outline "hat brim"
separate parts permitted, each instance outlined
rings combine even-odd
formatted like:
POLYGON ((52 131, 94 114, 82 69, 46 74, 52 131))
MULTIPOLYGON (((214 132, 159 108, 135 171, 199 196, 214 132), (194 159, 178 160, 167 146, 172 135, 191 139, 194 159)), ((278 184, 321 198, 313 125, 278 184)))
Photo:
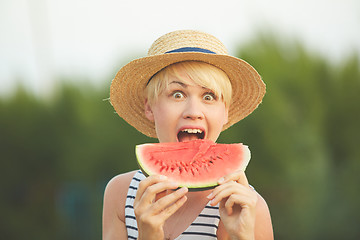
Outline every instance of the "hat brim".
POLYGON ((247 116, 256 109, 261 102, 266 90, 265 85, 257 71, 248 63, 238 58, 227 55, 212 54, 195 52, 186 52, 182 53, 171 53, 140 58, 132 61, 120 69, 113 80, 110 89, 110 101, 118 115, 139 131, 148 136, 156 138, 155 123, 146 118, 144 110, 145 101, 144 90, 150 78, 165 67, 178 62, 187 61, 201 61, 215 66, 223 70, 228 76, 232 85, 232 98, 229 110, 228 123, 223 126, 223 131, 247 116))

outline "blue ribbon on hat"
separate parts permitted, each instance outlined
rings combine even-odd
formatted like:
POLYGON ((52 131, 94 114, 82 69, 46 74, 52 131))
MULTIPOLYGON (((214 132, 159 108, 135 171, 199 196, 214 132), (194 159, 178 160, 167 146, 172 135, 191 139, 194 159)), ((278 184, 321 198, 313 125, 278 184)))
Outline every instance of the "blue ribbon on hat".
MULTIPOLYGON (((199 52, 203 53, 216 54, 216 53, 207 49, 200 48, 194 47, 184 47, 182 48, 176 49, 165 52, 165 54, 172 53, 189 52, 199 52)), ((146 85, 148 85, 148 84, 150 81, 152 77, 148 80, 148 81, 146 85)))
POLYGON ((182 48, 171 50, 167 52, 165 52, 165 54, 169 53, 186 52, 199 52, 203 53, 216 54, 216 53, 207 49, 200 48, 194 47, 184 47, 182 48))

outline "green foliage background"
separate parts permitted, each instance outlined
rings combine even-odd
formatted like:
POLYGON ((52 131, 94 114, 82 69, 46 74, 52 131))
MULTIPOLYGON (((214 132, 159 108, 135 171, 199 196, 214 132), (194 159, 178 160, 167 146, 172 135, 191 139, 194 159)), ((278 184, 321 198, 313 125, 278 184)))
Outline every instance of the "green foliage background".
MULTIPOLYGON (((249 180, 267 201, 271 211, 275 235, 275 239, 360 239, 360 193, 358 185, 360 181, 360 136, 360 68, 359 56, 354 55, 339 63, 333 63, 323 57, 311 53, 295 41, 282 42, 268 34, 260 35, 257 39, 242 46, 236 54, 250 63, 259 71, 267 85, 267 93, 262 104, 254 113, 222 134, 218 142, 242 142, 250 146, 252 157, 247 173, 249 180)), ((21 87, 12 97, 0 99, 0 148, 1 168, 0 230, 3 239, 101 239, 102 196, 106 183, 117 174, 137 168, 133 149, 136 144, 156 141, 143 136, 118 117, 107 100, 111 76, 104 78, 104 88, 94 88, 85 83, 79 85, 64 83, 53 97, 46 99, 34 96, 21 87)))

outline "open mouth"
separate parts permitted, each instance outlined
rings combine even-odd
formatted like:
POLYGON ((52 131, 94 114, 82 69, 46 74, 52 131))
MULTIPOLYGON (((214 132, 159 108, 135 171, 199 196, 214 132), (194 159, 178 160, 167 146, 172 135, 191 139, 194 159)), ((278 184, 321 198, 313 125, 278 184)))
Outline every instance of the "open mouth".
POLYGON ((205 131, 200 129, 191 129, 185 128, 187 129, 183 129, 177 133, 177 138, 179 142, 192 141, 190 140, 204 139, 205 135, 205 131))

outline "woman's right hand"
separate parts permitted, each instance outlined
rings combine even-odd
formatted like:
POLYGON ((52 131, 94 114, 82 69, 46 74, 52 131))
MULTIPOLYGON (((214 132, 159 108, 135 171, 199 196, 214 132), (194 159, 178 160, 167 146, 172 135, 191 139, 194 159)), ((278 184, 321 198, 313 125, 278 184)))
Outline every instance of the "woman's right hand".
POLYGON ((163 228, 165 221, 181 207, 185 203, 187 199, 185 195, 188 191, 188 189, 184 187, 174 191, 167 191, 177 189, 179 186, 175 183, 167 180, 166 176, 154 175, 141 181, 138 188, 134 203, 134 210, 138 226, 138 240, 153 239, 164 239, 164 233, 163 228), (166 195, 160 198, 159 198, 160 195, 166 195))

